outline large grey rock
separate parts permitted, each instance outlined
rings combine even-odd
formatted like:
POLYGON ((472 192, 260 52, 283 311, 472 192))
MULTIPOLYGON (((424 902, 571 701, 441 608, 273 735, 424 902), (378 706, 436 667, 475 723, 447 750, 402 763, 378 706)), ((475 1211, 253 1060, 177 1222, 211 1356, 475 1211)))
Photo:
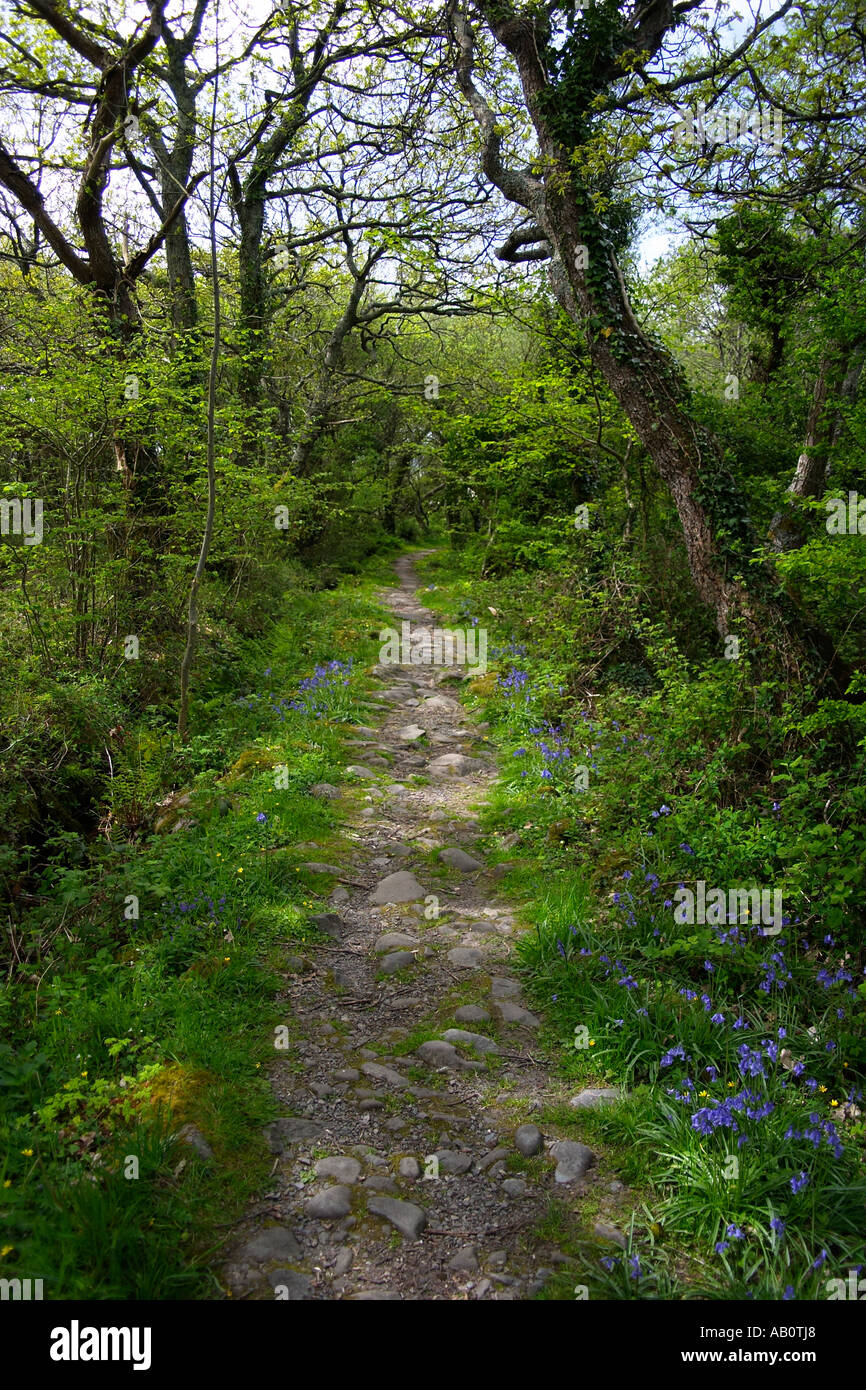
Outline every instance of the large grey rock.
POLYGON ((415 957, 413 953, 405 951, 397 951, 384 956, 381 962, 380 969, 387 974, 394 974, 415 964, 415 957))
POLYGON ((339 878, 344 875, 344 870, 337 866, 317 861, 305 861, 298 866, 309 873, 326 874, 339 878))
POLYGON ((349 1187, 342 1185, 335 1185, 309 1199, 305 1205, 306 1214, 312 1217, 325 1220, 336 1219, 349 1215, 351 1209, 351 1191, 349 1187))
POLYGON ((414 875, 408 871, 402 870, 388 876, 378 883, 370 896, 370 901, 374 904, 399 903, 419 900, 425 898, 425 890, 414 875))
POLYGON ((415 1157, 411 1156, 404 1156, 399 1160, 398 1167, 398 1172, 399 1176, 409 1180, 417 1180, 421 1175, 421 1165, 415 1157))
POLYGON ((325 800, 337 799, 340 794, 339 788, 325 782, 321 782, 313 785, 310 789, 310 795, 316 799, 325 800))
POLYGON ((282 1154, 288 1145, 316 1138, 322 1134, 324 1126, 321 1122, 304 1118, 286 1117, 274 1121, 265 1128, 264 1133, 272 1152, 276 1154, 282 1154))
POLYGON ((404 1235, 411 1239, 417 1239, 429 1222, 426 1214, 419 1206, 388 1196, 374 1196, 369 1199, 367 1205, 368 1211, 385 1219, 404 1235))
POLYGON ((479 1006, 475 1005, 465 1005, 459 1007, 455 1012, 455 1018, 458 1022, 465 1023, 475 1022, 476 1023, 485 1022, 490 1020, 490 1015, 486 1010, 479 1006))
POLYGON ((286 1227, 274 1226, 262 1230, 245 1244, 238 1254, 240 1259, 263 1263, 276 1259, 300 1259, 302 1255, 301 1249, 294 1235, 286 1227))
POLYGON ((466 776, 481 768, 483 763, 478 759, 472 758, 460 753, 446 753, 432 760, 428 766, 428 771, 431 776, 438 777, 466 776))
POLYGON ((515 1144, 519 1152, 526 1157, 530 1157, 540 1153, 543 1147, 543 1135, 539 1128, 535 1125, 527 1123, 519 1127, 515 1134, 515 1144))
POLYGON ((469 1153, 440 1149, 436 1153, 440 1173, 451 1175, 460 1175, 468 1171, 472 1165, 472 1157, 469 1153))
POLYGON ((612 1088, 586 1088, 570 1100, 570 1105, 575 1108, 582 1109, 597 1109, 617 1102, 622 1099, 620 1092, 612 1088))
POLYGON ((402 742, 412 743, 417 741, 425 736, 425 730, 416 724, 408 724, 397 731, 397 735, 402 742))
POLYGON ((356 1183, 362 1170, 362 1166, 358 1159, 346 1156, 329 1156, 316 1161, 315 1170, 317 1176, 335 1180, 338 1184, 349 1185, 356 1183))
POLYGON ((557 1183, 569 1183, 580 1180, 596 1162, 596 1155, 585 1145, 574 1141, 562 1140, 553 1145, 551 1151, 557 1163, 554 1177, 557 1183))
POLYGON ((463 872, 469 872, 482 868, 481 862, 459 848, 445 848, 439 852, 439 858, 448 865, 463 872))
POLYGON ((375 953, 380 954, 402 948, 408 948, 417 947, 419 943, 417 939, 405 933, 399 932, 389 932, 380 936, 376 941, 374 948, 375 953))
POLYGON ((347 774, 363 780, 372 779, 376 777, 377 773, 362 765, 357 765, 353 764, 347 766, 345 770, 347 774))
POLYGON ((520 981, 505 977, 492 977, 491 982, 491 994, 494 999, 502 999, 513 998, 519 995, 521 988, 520 981))
POLYGON ((363 1062, 361 1069, 364 1074, 377 1080, 381 1080, 398 1089, 406 1089, 409 1085, 407 1079, 394 1068, 373 1062, 363 1062))
POLYGON ((483 962, 483 953, 479 950, 474 948, 456 947, 448 951, 448 958, 451 963, 462 968, 479 968, 483 962))
POLYGON ((442 1035, 445 1040, 451 1043, 462 1043, 481 1053, 498 1053, 499 1049, 495 1041, 486 1036, 460 1029, 448 1029, 442 1035))

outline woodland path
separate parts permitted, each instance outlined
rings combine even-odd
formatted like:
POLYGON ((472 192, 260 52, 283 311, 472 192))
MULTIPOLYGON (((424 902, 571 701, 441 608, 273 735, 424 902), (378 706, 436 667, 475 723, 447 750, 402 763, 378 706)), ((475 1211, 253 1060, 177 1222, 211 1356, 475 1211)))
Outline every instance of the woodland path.
MULTIPOLYGON (((556 1150, 557 1134, 534 1127, 537 1111, 570 1099, 563 1083, 553 1082, 532 1050, 540 1021, 523 1006, 511 959, 519 929, 479 851, 476 812, 496 774, 490 748, 454 698, 455 668, 379 666, 383 688, 370 701, 370 723, 353 730, 347 781, 339 793, 348 808, 341 871, 349 879, 331 895, 331 913, 318 919, 333 944, 309 948, 312 969, 287 976, 280 999, 290 1033, 290 1048, 276 1052, 270 1078, 283 1116, 265 1131, 274 1157, 271 1189, 234 1235, 220 1275, 231 1297, 260 1299, 527 1299, 569 1258, 536 1231, 554 1201, 565 1224, 573 1226, 590 1191, 593 1211, 614 1220, 626 1193, 588 1149, 571 1141, 556 1150)), ((396 626, 409 619, 413 634, 436 623, 435 615, 418 603, 412 556, 396 561, 399 586, 380 595, 396 626)))

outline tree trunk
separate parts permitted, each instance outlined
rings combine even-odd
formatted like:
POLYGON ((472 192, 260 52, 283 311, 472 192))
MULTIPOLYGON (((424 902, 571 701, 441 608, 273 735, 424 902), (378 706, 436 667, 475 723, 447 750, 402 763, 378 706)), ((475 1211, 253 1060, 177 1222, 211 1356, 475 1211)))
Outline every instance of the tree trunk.
MULTIPOLYGON (((690 392, 681 371, 664 348, 647 337, 635 318, 612 244, 568 150, 554 132, 550 98, 552 91, 538 51, 544 40, 535 18, 490 0, 478 0, 493 35, 514 59, 540 148, 541 177, 504 168, 495 116, 472 81, 473 37, 465 19, 456 14, 451 19, 458 50, 458 81, 482 130, 482 167, 507 198, 528 210, 535 221, 538 241, 546 240, 552 252, 550 271, 552 288, 565 312, 585 330, 592 362, 609 385, 671 494, 681 522, 692 579, 722 638, 735 629, 752 640, 753 651, 763 644, 775 613, 771 592, 775 577, 766 569, 753 576, 754 592, 749 592, 740 576, 747 568, 752 542, 742 505, 718 444, 690 413, 690 392)), ((651 2, 644 11, 663 35, 668 6, 651 2)), ((613 78, 605 74, 584 94, 587 108, 613 78)), ((654 38, 650 34, 641 46, 650 47, 654 38)))
POLYGON ((793 479, 786 491, 790 499, 774 516, 770 525, 770 537, 776 550, 787 551, 801 547, 807 538, 806 516, 798 506, 800 499, 819 497, 824 491, 830 469, 831 453, 840 436, 843 422, 841 405, 855 399, 866 356, 866 342, 859 340, 846 356, 836 346, 822 356, 808 419, 803 450, 799 455, 793 479))

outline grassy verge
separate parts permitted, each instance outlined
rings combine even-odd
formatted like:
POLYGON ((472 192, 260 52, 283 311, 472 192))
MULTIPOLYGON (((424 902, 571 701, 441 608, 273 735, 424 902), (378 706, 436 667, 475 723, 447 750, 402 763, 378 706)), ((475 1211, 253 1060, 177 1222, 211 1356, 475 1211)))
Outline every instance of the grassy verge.
POLYGON ((721 660, 687 664, 664 635, 645 625, 631 671, 586 678, 581 623, 592 627, 591 596, 577 597, 545 576, 512 574, 505 581, 470 581, 455 558, 441 553, 425 564, 431 599, 451 621, 488 627, 490 669, 468 685, 468 707, 488 721, 502 771, 485 820, 488 857, 514 864, 503 885, 519 902, 528 929, 518 950, 527 990, 549 1020, 542 1042, 554 1071, 573 1086, 618 1088, 627 1098, 598 1111, 576 1111, 567 1105, 546 1118, 577 1138, 602 1145, 641 1200, 624 1251, 578 1241, 592 1297, 815 1300, 833 1296, 833 1283, 864 1263, 862 1082, 866 1065, 862 930, 857 898, 864 852, 852 848, 862 817, 864 774, 862 749, 842 776, 836 768, 828 719, 808 722, 791 703, 778 711, 766 692, 750 688, 748 666, 721 660), (781 893, 783 914, 764 915, 760 893, 781 893), (837 807, 830 825, 821 812, 831 782, 837 807))
POLYGON ((310 919, 334 881, 298 868, 306 860, 326 861, 339 851, 339 820, 331 801, 310 796, 313 784, 338 781, 347 758, 343 745, 347 724, 362 721, 366 666, 376 659, 381 612, 372 596, 375 583, 393 581, 390 561, 382 556, 336 591, 290 591, 267 641, 244 648, 232 688, 215 689, 195 710, 194 737, 178 749, 167 719, 154 712, 126 734, 110 790, 111 829, 76 863, 61 844, 43 876, 41 900, 24 927, 29 946, 28 969, 12 973, 0 999, 0 1273, 7 1278, 42 1278, 45 1298, 158 1299, 220 1296, 210 1265, 232 1221, 266 1181, 269 1163, 260 1129, 274 1115, 266 1071, 274 1062, 274 1028, 285 1022, 274 1000, 283 975, 317 934, 310 919), (194 1126, 213 1154, 203 1157, 177 1136, 184 1125, 194 1126))

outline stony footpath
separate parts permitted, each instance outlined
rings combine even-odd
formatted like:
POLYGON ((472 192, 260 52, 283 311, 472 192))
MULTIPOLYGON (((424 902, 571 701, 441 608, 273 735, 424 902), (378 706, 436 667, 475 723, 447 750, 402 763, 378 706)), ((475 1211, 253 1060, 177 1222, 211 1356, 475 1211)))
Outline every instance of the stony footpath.
MULTIPOLYGON (((551 1080, 532 1048, 541 1021, 525 1005, 509 964, 518 928, 478 847, 477 811, 496 772, 483 727, 470 728, 454 692, 463 677, 453 668, 384 665, 375 671, 383 686, 371 699, 369 724, 351 730, 344 787, 316 786, 313 795, 345 800, 345 862, 330 864, 311 858, 306 867, 338 878, 327 912, 315 919, 332 944, 314 946, 286 963, 283 1030, 277 1037, 271 1078, 281 1115, 264 1133, 274 1157, 271 1189, 232 1237, 219 1274, 231 1298, 308 1300, 528 1299, 570 1258, 538 1230, 577 1227, 614 1247, 626 1243, 616 1222, 628 1194, 587 1145, 543 1131, 533 1117, 558 1102, 581 1107, 615 1102, 615 1091, 586 1091, 575 1097, 551 1080), (596 1216, 586 1225, 579 1212, 590 1191, 596 1216)), ((434 625, 434 615, 415 600, 416 579, 410 556, 397 562, 399 586, 381 595, 398 628, 407 619, 414 634, 434 625)))

